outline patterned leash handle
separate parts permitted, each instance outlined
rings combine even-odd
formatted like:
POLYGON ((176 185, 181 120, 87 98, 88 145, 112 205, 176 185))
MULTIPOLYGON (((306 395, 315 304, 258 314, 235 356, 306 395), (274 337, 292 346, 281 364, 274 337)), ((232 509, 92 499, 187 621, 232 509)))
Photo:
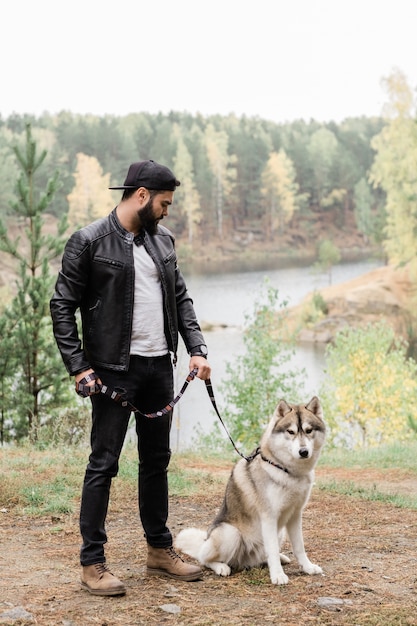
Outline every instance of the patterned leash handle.
POLYGON ((95 382, 93 385, 88 385, 89 382, 98 380, 98 376, 93 372, 90 374, 88 374, 79 381, 75 383, 75 387, 76 393, 82 397, 88 397, 95 394, 100 393, 101 389, 101 385, 95 382))

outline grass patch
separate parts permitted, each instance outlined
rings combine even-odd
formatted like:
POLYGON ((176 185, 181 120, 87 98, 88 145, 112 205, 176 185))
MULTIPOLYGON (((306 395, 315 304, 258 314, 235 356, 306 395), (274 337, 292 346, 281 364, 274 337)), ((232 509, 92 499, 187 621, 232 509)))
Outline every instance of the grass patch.
POLYGON ((351 481, 333 481, 326 482, 318 482, 318 487, 321 491, 356 497, 368 501, 381 502, 385 504, 391 504, 399 508, 417 509, 417 496, 406 496, 399 494, 389 494, 379 491, 375 485, 372 487, 363 487, 351 481))
POLYGON ((360 467, 364 469, 366 468, 389 469, 402 469, 417 473, 417 439, 406 442, 396 442, 366 449, 360 449, 350 450, 343 448, 324 448, 319 461, 320 466, 348 468, 360 467))
MULTIPOLYGON (((396 442, 366 449, 351 450, 339 448, 324 449, 319 461, 319 466, 322 470, 329 469, 335 469, 358 470, 354 480, 347 481, 334 479, 327 481, 322 477, 317 483, 320 490, 338 494, 356 497, 363 500, 379 502, 392 505, 400 508, 417 509, 417 494, 386 493, 377 484, 365 486, 361 483, 361 470, 386 470, 387 479, 389 482, 389 470, 403 472, 412 478, 414 474, 417 484, 417 440, 407 442, 396 442)), ((325 476, 325 471, 321 474, 325 476)))
POLYGON ((181 467, 181 461, 179 460, 171 464, 171 468, 169 474, 169 487, 170 495, 182 496, 186 496, 204 493, 210 493, 218 490, 219 486, 224 484, 223 480, 207 470, 200 470, 192 468, 181 467))
POLYGON ((84 468, 86 455, 84 450, 76 448, 55 448, 40 450, 28 446, 4 448, 0 451, 0 473, 2 477, 0 484, 0 508, 18 507, 23 513, 31 515, 53 514, 68 513, 72 512, 74 496, 80 487, 80 482, 84 468))
POLYGON ((30 515, 45 514, 64 514, 73 512, 73 506, 72 504, 75 493, 74 489, 64 483, 63 477, 59 477, 55 480, 42 484, 33 484, 27 487, 23 487, 21 491, 21 496, 24 512, 30 515))

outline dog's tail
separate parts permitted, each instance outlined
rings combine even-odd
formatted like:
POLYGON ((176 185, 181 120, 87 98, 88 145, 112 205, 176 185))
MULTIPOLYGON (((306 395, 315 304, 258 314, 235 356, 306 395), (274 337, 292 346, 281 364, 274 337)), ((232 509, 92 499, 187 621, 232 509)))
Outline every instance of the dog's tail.
POLYGON ((187 528, 180 531, 175 541, 175 548, 181 551, 194 559, 198 560, 200 551, 203 544, 207 537, 207 532, 196 528, 187 528))

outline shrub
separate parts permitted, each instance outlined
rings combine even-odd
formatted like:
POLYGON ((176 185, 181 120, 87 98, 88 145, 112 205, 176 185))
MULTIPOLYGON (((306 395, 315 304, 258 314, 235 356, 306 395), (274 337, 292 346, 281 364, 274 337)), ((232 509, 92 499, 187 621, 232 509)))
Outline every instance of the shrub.
POLYGON ((321 392, 327 422, 330 428, 329 442, 335 445, 346 445, 350 447, 375 445, 393 440, 399 440, 412 436, 410 425, 417 418, 417 365, 415 361, 407 358, 407 344, 396 337, 393 330, 383 321, 360 329, 347 329, 338 333, 333 345, 328 346, 326 353, 326 374, 321 392))

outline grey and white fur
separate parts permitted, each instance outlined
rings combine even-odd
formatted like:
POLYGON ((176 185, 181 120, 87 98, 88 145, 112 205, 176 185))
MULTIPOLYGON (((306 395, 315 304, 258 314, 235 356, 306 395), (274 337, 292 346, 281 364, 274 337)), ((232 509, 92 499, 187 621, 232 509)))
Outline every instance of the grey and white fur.
POLYGON ((310 561, 305 551, 302 528, 302 512, 309 498, 314 480, 314 470, 324 443, 326 430, 320 400, 314 396, 306 405, 290 404, 281 399, 261 439, 259 447, 251 460, 242 459, 236 463, 228 480, 222 506, 207 532, 193 527, 182 530, 176 538, 175 547, 221 576, 229 576, 232 572, 268 564, 271 584, 286 584, 289 580, 281 565, 289 562, 289 558, 281 553, 281 547, 287 533, 293 553, 303 571, 307 574, 322 574, 322 569, 310 561))

